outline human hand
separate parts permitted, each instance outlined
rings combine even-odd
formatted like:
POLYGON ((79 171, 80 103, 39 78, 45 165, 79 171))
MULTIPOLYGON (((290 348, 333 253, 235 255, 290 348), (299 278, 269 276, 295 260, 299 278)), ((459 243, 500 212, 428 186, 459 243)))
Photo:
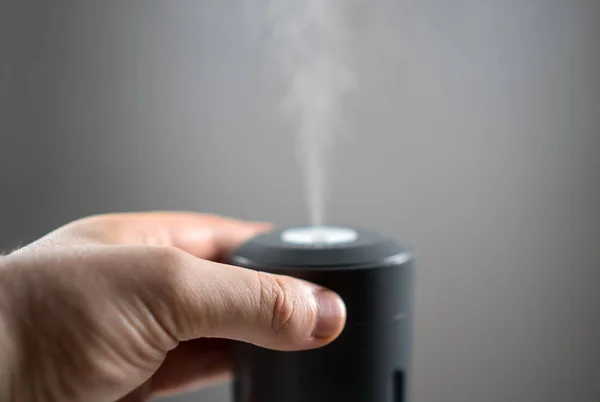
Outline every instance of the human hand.
POLYGON ((332 292, 301 280, 252 271, 219 263, 227 253, 253 235, 267 229, 268 225, 242 222, 210 215, 175 213, 148 213, 97 216, 74 222, 7 256, 0 258, 0 401, 84 401, 88 402, 145 401, 155 396, 179 392, 227 377, 229 340, 238 340, 277 350, 303 350, 325 346, 339 335, 345 323, 345 308, 340 298, 332 292))

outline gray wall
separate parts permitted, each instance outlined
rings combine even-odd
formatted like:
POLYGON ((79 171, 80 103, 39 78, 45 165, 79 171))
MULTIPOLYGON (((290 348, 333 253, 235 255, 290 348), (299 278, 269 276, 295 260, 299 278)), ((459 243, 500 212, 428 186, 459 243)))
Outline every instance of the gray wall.
MULTIPOLYGON (((416 358, 416 402, 597 402, 600 394, 600 293, 599 208, 600 86, 599 3, 592 0, 454 0, 404 1, 380 0, 353 3, 354 52, 360 87, 347 101, 351 140, 340 144, 335 159, 328 212, 331 221, 368 226, 395 234, 418 248, 420 256, 416 358)), ((93 212, 156 209, 192 209, 288 224, 306 220, 300 173, 294 158, 293 139, 273 112, 277 95, 264 84, 261 43, 252 38, 252 20, 240 1, 68 1, 0 0, 0 247, 9 248, 32 239, 59 224, 93 212)), ((226 401, 228 394, 225 387, 176 400, 226 401)))

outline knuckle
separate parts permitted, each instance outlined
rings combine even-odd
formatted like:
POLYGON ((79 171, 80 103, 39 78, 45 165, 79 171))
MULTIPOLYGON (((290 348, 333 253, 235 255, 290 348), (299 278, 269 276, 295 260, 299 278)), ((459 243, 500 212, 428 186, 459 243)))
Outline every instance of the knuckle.
POLYGON ((91 241, 104 242, 110 242, 113 233, 117 233, 121 224, 119 221, 104 215, 95 215, 76 220, 64 226, 62 229, 75 237, 91 241))
POLYGON ((160 246, 153 246, 147 248, 145 252, 152 262, 156 266, 162 270, 172 271, 176 269, 181 263, 182 257, 180 251, 172 247, 160 246))
POLYGON ((177 307, 185 303, 185 285, 187 281, 185 270, 181 268, 185 263, 185 254, 177 249, 165 246, 146 246, 139 248, 123 250, 123 256, 128 255, 130 259, 127 270, 120 270, 119 274, 112 277, 118 279, 118 283, 113 284, 114 288, 129 301, 137 313, 142 312, 141 318, 146 328, 150 328, 163 340, 171 341, 175 339, 177 334, 182 333, 186 328, 187 321, 184 313, 177 307))
POLYGON ((271 329, 276 333, 286 332, 291 327, 296 310, 296 300, 293 292, 285 281, 275 275, 260 272, 258 273, 261 290, 261 308, 269 312, 270 316, 271 329))
POLYGON ((173 302, 181 297, 180 293, 183 284, 187 283, 187 271, 181 268, 185 265, 184 254, 175 248, 159 246, 152 246, 141 251, 146 254, 139 267, 141 272, 140 276, 144 278, 145 285, 152 294, 159 295, 165 300, 173 302))

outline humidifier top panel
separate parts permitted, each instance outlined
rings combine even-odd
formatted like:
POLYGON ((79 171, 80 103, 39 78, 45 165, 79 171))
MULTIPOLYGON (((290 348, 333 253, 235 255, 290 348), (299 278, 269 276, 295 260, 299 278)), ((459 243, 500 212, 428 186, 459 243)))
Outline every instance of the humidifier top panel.
POLYGON ((276 230, 262 234, 250 240, 236 251, 232 257, 232 262, 247 267, 280 267, 313 269, 362 268, 401 263, 410 258, 409 250, 403 245, 391 238, 369 230, 347 227, 290 227, 276 230))

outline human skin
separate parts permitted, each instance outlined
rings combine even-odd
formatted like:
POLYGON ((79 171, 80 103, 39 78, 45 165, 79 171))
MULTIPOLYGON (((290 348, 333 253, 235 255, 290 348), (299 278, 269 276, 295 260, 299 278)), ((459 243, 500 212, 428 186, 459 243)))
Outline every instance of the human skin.
POLYGON ((342 331, 346 316, 343 301, 333 292, 302 280, 258 272, 221 263, 226 254, 252 236, 269 228, 268 224, 244 222, 212 215, 158 212, 154 213, 104 215, 86 218, 60 228, 37 241, 0 259, 0 401, 25 402, 84 401, 88 402, 145 401, 157 396, 178 393, 229 378, 228 351, 232 339, 247 342, 271 349, 289 351, 319 348, 333 341, 342 331))

